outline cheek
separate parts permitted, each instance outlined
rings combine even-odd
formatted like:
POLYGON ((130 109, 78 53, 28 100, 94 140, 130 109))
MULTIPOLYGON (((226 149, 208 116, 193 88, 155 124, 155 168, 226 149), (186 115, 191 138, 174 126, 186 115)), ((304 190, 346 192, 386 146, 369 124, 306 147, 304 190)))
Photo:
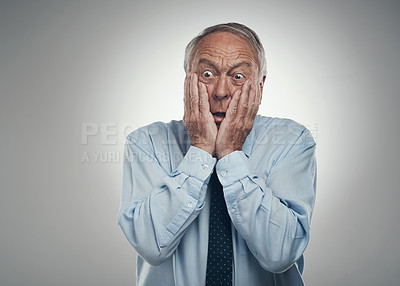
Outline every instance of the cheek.
POLYGON ((208 98, 210 99, 212 96, 214 88, 214 85, 211 83, 207 83, 203 82, 205 85, 207 90, 208 98))
POLYGON ((232 98, 236 91, 237 93, 238 89, 239 91, 243 88, 242 87, 243 84, 238 85, 239 84, 234 85, 231 85, 230 90, 230 94, 232 98))

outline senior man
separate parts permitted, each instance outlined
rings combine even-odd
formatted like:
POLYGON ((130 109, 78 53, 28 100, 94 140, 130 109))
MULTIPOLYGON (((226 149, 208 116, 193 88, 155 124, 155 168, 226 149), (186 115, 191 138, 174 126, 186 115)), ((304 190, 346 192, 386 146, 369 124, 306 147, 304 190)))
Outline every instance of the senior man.
POLYGON ((168 285, 192 286, 201 285, 304 285, 302 277, 303 265, 303 253, 309 241, 310 223, 315 197, 316 168, 315 157, 315 143, 307 129, 294 121, 257 115, 266 75, 266 62, 263 47, 256 33, 244 25, 236 23, 226 23, 206 28, 187 45, 185 59, 184 113, 183 120, 166 123, 156 122, 132 132, 126 139, 122 197, 118 221, 125 235, 137 252, 137 285, 161 286, 168 285))

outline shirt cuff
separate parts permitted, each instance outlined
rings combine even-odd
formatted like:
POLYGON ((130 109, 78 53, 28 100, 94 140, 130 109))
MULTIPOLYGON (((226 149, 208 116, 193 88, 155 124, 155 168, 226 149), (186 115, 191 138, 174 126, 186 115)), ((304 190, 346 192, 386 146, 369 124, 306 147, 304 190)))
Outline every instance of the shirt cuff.
POLYGON ((178 167, 177 170, 186 174, 192 177, 194 177, 203 182, 209 177, 213 170, 216 163, 216 158, 214 158, 207 152, 201 149, 194 146, 191 146, 181 162, 178 167))
POLYGON ((247 161, 248 159, 245 154, 241 151, 235 151, 225 156, 218 161, 216 165, 216 170, 219 180, 224 187, 228 186, 246 177, 250 174, 249 170, 247 166, 247 161))

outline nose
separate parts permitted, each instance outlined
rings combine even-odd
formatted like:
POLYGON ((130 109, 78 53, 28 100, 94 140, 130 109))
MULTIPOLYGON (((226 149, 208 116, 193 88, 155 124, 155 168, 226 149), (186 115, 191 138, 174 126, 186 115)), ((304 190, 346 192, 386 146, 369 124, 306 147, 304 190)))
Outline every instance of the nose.
POLYGON ((231 96, 230 91, 227 80, 225 77, 221 76, 216 83, 213 94, 215 98, 222 100, 223 99, 228 98, 231 96))

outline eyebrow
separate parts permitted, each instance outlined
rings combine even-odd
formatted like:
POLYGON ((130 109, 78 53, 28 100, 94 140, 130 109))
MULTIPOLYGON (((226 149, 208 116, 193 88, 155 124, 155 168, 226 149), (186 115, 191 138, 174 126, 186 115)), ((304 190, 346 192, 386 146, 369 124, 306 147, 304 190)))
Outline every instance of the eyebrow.
MULTIPOLYGON (((199 64, 204 63, 209 65, 216 69, 217 69, 214 63, 209 60, 205 59, 206 58, 202 58, 199 60, 199 64)), ((244 65, 248 67, 250 67, 250 64, 247 62, 243 62, 239 63, 230 68, 228 72, 232 71, 232 70, 241 66, 244 65)))
POLYGON ((210 61, 206 59, 202 58, 199 60, 199 64, 204 63, 209 65, 216 69, 216 67, 213 62, 210 61))

